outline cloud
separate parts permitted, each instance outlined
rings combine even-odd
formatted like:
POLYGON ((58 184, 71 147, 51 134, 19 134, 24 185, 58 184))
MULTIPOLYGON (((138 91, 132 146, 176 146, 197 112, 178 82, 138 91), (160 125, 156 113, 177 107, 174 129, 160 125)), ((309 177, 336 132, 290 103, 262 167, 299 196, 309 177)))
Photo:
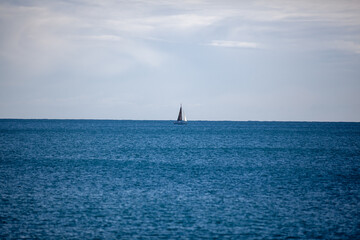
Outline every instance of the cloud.
POLYGON ((334 49, 341 50, 343 50, 358 54, 360 54, 360 43, 356 42, 346 41, 338 41, 334 43, 333 44, 334 49))
POLYGON ((223 47, 240 48, 259 48, 259 44, 258 44, 254 42, 250 42, 232 41, 214 40, 215 41, 211 41, 208 45, 218 47, 223 47))
POLYGON ((157 28, 176 29, 183 30, 193 28, 204 27, 212 25, 212 24, 218 20, 219 20, 219 16, 214 16, 208 15, 204 16, 196 14, 178 14, 174 15, 169 15, 153 17, 142 19, 142 22, 149 24, 157 28))
POLYGON ((123 38, 116 35, 91 35, 87 36, 79 37, 81 38, 91 40, 109 41, 122 41, 123 39, 123 38))

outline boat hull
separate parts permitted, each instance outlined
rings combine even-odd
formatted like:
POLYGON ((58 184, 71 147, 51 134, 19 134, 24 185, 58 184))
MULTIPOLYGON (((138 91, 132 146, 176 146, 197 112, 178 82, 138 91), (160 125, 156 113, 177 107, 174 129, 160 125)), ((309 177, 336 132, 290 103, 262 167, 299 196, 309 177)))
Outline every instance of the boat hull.
POLYGON ((174 124, 179 125, 183 125, 187 124, 187 121, 175 121, 174 124))

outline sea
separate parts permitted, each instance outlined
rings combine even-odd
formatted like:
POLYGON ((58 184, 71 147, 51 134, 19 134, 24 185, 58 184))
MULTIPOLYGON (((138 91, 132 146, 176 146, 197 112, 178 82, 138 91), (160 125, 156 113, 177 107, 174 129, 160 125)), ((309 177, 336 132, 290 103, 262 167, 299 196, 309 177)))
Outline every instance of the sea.
POLYGON ((0 239, 360 239, 360 123, 330 122, 276 122, 190 121, 185 125, 176 125, 171 121, 93 120, 34 120, 0 119, 0 239))

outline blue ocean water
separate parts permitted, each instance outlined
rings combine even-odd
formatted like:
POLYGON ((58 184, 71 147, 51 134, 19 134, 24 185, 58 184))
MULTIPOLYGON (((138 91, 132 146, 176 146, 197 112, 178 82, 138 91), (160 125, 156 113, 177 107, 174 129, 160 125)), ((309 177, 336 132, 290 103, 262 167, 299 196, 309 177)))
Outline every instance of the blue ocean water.
POLYGON ((360 123, 263 122, 210 122, 194 121, 182 126, 175 125, 170 121, 51 120, 8 120, 2 119, 0 125, 0 239, 9 239, 200 239, 360 239, 360 123))

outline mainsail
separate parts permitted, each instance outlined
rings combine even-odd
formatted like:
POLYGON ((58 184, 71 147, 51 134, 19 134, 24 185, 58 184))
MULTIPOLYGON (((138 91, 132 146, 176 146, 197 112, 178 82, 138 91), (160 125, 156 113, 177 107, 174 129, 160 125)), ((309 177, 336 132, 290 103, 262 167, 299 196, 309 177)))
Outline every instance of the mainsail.
POLYGON ((182 121, 183 120, 182 115, 182 106, 180 106, 179 114, 177 120, 178 121, 182 121))
POLYGON ((180 108, 177 120, 177 121, 173 123, 178 124, 186 124, 187 120, 185 114, 184 114, 182 109, 182 105, 180 105, 180 108))

